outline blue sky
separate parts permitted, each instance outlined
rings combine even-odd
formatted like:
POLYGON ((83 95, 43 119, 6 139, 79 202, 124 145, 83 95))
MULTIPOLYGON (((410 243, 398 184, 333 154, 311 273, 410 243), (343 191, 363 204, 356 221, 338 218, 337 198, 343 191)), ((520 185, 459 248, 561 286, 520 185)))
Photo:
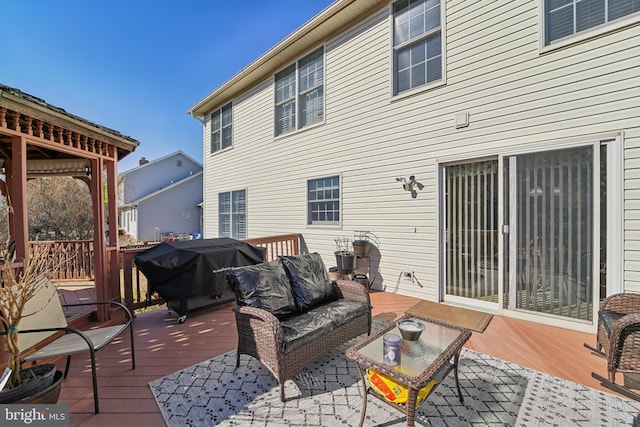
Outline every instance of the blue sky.
POLYGON ((140 156, 153 160, 181 149, 196 160, 202 162, 202 124, 186 114, 187 110, 247 65, 330 4, 333 0, 246 0, 242 2, 212 0, 0 0, 0 39, 4 41, 0 60, 0 83, 16 88, 83 118, 118 131, 140 141, 138 149, 117 164, 121 172, 137 166, 140 156))

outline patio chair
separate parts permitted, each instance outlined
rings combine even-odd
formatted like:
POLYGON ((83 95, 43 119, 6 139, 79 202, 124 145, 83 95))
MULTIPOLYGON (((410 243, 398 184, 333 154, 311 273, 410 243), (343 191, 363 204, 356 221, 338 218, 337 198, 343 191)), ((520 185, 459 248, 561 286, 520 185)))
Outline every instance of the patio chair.
POLYGON ((132 366, 135 370, 134 336, 131 313, 123 304, 113 301, 70 304, 61 305, 56 286, 48 280, 46 285, 31 299, 25 305, 25 315, 18 326, 20 347, 24 349, 28 349, 45 340, 51 341, 24 358, 23 362, 36 360, 51 359, 63 356, 67 356, 64 378, 68 375, 72 355, 90 352, 95 414, 99 413, 98 395, 96 369, 96 352, 103 348, 129 328, 132 366), (125 317, 125 322, 117 325, 103 326, 81 331, 68 326, 63 307, 91 306, 92 305, 110 305, 123 310, 125 317), (64 335, 54 338, 53 335, 64 331, 64 335))
POLYGON ((602 302, 598 315, 598 326, 596 348, 585 344, 588 348, 607 359, 608 379, 593 372, 592 377, 598 379, 602 385, 636 400, 640 400, 640 394, 630 390, 625 381, 621 384, 616 384, 616 374, 621 373, 636 382, 640 379, 640 294, 628 293, 620 293, 609 296, 602 302))

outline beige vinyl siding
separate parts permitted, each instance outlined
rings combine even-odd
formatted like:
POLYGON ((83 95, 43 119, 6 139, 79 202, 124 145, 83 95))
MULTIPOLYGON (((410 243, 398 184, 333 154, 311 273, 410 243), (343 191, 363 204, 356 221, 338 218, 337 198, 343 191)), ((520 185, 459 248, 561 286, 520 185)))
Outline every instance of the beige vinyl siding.
POLYGON ((438 284, 438 162, 507 154, 512 150, 605 137, 624 134, 624 277, 626 290, 640 292, 640 79, 639 69, 640 39, 637 25, 544 54, 539 51, 539 2, 520 0, 509 2, 467 2, 459 0, 446 2, 445 85, 406 96, 392 97, 393 82, 390 8, 386 8, 325 44, 325 123, 274 139, 272 79, 234 101, 234 148, 219 155, 205 155, 205 237, 217 237, 217 192, 247 188, 249 237, 300 231, 309 250, 321 253, 328 267, 334 265, 334 237, 353 238, 353 230, 370 230, 380 239, 377 287, 382 281, 387 290, 432 300, 436 298, 438 284), (342 218, 340 227, 307 226, 306 180, 340 175, 342 218), (413 200, 394 177, 413 174, 425 186, 413 200), (469 112, 470 124, 468 128, 454 129, 454 114, 463 111, 469 112), (403 268, 413 268, 418 284, 398 278, 403 268))
POLYGON ((624 221, 624 281, 625 291, 640 292, 640 121, 638 117, 640 113, 637 113, 631 117, 635 117, 635 128, 629 130, 625 134, 625 158, 624 173, 625 191, 624 198, 625 202, 624 221))

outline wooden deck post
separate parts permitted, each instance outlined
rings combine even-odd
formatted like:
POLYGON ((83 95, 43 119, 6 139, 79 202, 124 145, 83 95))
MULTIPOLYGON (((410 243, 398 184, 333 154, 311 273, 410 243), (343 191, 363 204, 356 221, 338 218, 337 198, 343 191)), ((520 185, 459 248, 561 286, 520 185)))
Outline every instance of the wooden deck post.
POLYGON ((20 260, 25 259, 28 255, 29 246, 28 241, 28 223, 26 190, 27 180, 27 146, 26 137, 22 136, 12 136, 12 156, 10 164, 10 171, 7 171, 7 179, 10 180, 9 186, 10 202, 12 209, 9 216, 11 225, 10 232, 11 239, 15 241, 16 255, 16 260, 20 260))
POLYGON ((117 151, 112 145, 108 148, 113 159, 106 161, 107 211, 109 225, 108 244, 108 281, 109 285, 108 294, 108 300, 112 299, 121 300, 120 271, 119 238, 119 227, 117 191, 117 151))
MULTIPOLYGON (((104 212, 104 201, 102 183, 102 177, 103 163, 102 159, 91 159, 91 193, 93 204, 94 234, 93 238, 95 262, 94 266, 95 272, 95 278, 96 296, 98 301, 105 301, 109 300, 108 290, 107 273, 106 264, 107 266, 104 212)), ((109 317, 108 306, 102 305, 97 308, 97 316, 99 321, 106 321, 109 317)))

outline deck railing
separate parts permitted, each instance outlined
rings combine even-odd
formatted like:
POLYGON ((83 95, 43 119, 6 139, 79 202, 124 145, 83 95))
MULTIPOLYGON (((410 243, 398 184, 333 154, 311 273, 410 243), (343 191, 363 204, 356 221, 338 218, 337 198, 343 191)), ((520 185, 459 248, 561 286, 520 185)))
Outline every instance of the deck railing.
MULTIPOLYGON (((30 245, 46 245, 49 249, 49 271, 55 271, 53 279, 63 282, 94 281, 94 258, 93 241, 89 240, 77 241, 31 241, 30 245)), ((165 301, 160 298, 147 298, 147 281, 143 274, 137 270, 134 261, 136 256, 154 245, 144 245, 146 246, 120 248, 120 291, 115 290, 113 297, 122 299, 130 309, 135 310, 151 305, 161 304, 165 301)), ((300 244, 301 234, 287 234, 283 235, 269 236, 242 240, 251 245, 266 248, 265 261, 271 261, 282 255, 298 255, 300 251, 300 244)))
MULTIPOLYGON (((58 279, 62 282, 75 281, 94 281, 94 254, 92 241, 33 241, 30 245, 45 245, 49 247, 50 269, 57 269, 54 279, 58 279)), ((148 287, 146 277, 137 269, 134 261, 136 256, 155 245, 136 247, 120 249, 120 296, 114 294, 115 298, 122 299, 131 311, 164 303, 164 300, 156 296, 148 297, 147 292, 148 287)), ((301 234, 289 234, 248 239, 242 240, 252 245, 266 248, 265 261, 275 260, 279 256, 298 255, 300 251, 300 244, 301 234)), ((4 340, 0 340, 0 366, 6 362, 6 348, 4 340)))
POLYGON ((62 281, 94 281, 94 261, 93 240, 75 240, 73 241, 30 241, 31 246, 39 245, 48 247, 48 254, 47 269, 54 272, 52 279, 62 281))
POLYGON ((124 302, 130 310, 135 310, 143 308, 147 306, 162 304, 165 300, 147 295, 148 285, 146 277, 138 270, 134 262, 136 256, 149 248, 147 247, 126 248, 120 251, 121 261, 121 292, 124 302))
POLYGON ((286 235, 269 236, 257 238, 245 239, 243 241, 251 245, 261 247, 265 247, 267 250, 265 258, 265 261, 271 261, 276 259, 280 256, 293 255, 298 255, 300 252, 300 242, 301 234, 284 234, 286 235))
MULTIPOLYGON (((148 246, 140 248, 123 249, 120 251, 122 272, 121 277, 121 286, 124 303, 132 310, 141 309, 145 307, 164 303, 165 301, 158 297, 148 297, 147 292, 148 286, 146 277, 137 269, 134 261, 136 256, 149 248, 148 246)), ((269 236, 257 238, 245 239, 243 241, 254 246, 263 247, 267 248, 265 259, 267 261, 271 261, 282 255, 299 255, 301 234, 287 234, 285 235, 269 236)))

